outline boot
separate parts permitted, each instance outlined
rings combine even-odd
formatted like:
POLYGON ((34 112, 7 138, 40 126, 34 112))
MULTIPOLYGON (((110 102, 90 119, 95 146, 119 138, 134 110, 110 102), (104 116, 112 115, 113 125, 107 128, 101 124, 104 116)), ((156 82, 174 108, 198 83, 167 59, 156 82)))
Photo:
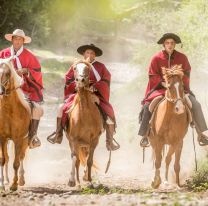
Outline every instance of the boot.
POLYGON ((149 128, 149 122, 151 118, 151 114, 152 115, 150 111, 149 110, 149 104, 151 103, 146 103, 143 107, 141 116, 140 117, 140 126, 138 134, 140 138, 141 137, 142 138, 140 142, 140 146, 143 147, 148 147, 150 145, 148 140, 147 135, 149 128))
POLYGON ((62 118, 59 118, 58 116, 57 121, 57 125, 56 132, 53 133, 49 136, 47 138, 48 141, 53 144, 58 143, 56 144, 61 144, 63 137, 63 131, 62 122, 62 118))
POLYGON ((148 138, 145 136, 143 136, 140 142, 140 146, 142 147, 146 147, 150 146, 148 138))
POLYGON ((115 140, 113 137, 114 131, 114 125, 112 124, 106 124, 106 147, 108 151, 114 151, 120 148, 120 146, 115 140), (116 145, 112 142, 114 141, 116 144, 116 145))
POLYGON ((39 121, 41 120, 37 120, 33 119, 32 120, 30 124, 28 137, 29 141, 28 144, 30 149, 32 149, 40 146, 41 144, 40 140, 37 136, 37 132, 39 124, 39 121))

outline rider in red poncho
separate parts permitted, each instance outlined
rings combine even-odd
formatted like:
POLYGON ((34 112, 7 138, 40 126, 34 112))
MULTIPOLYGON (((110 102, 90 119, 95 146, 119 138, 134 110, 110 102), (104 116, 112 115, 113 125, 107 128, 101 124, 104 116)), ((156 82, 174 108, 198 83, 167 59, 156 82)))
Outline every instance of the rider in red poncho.
MULTIPOLYGON (((113 137, 115 130, 116 122, 114 112, 112 106, 109 102, 110 92, 110 87, 111 75, 103 63, 96 61, 95 58, 102 55, 102 50, 92 44, 90 45, 86 45, 82 46, 77 49, 78 53, 84 56, 84 60, 85 59, 89 58, 92 69, 90 72, 90 76, 91 88, 94 93, 98 96, 100 101, 99 106, 102 112, 104 119, 106 123, 106 146, 108 150, 115 150, 119 149, 119 146, 113 143, 113 137)), ((67 112, 73 102, 76 93, 73 68, 71 66, 65 76, 65 82, 64 97, 65 103, 60 106, 58 112, 57 123, 57 127, 55 136, 51 135, 47 138, 50 143, 61 143, 63 136, 63 128, 65 127, 67 120, 67 112)))
POLYGON ((143 148, 149 145, 147 136, 148 132, 148 127, 151 116, 151 114, 149 110, 149 106, 151 102, 154 98, 158 96, 165 96, 165 87, 162 86, 164 81, 162 73, 162 67, 170 68, 175 65, 182 65, 183 70, 184 74, 183 80, 185 93, 187 94, 192 104, 192 108, 193 120, 199 131, 197 131, 199 138, 198 138, 200 145, 208 145, 208 130, 203 113, 201 107, 200 103, 198 102, 193 94, 190 90, 190 77, 191 67, 187 58, 186 55, 175 50, 175 45, 182 42, 181 41, 180 37, 175 34, 171 33, 165 33, 158 42, 158 44, 163 44, 164 49, 155 55, 153 57, 150 64, 149 69, 149 80, 145 94, 145 97, 142 102, 143 108, 141 118, 141 123, 138 135, 142 137, 140 144, 143 148))
POLYGON ((24 30, 17 29, 11 34, 6 34, 5 39, 12 42, 12 46, 1 51, 0 52, 0 58, 7 58, 12 57, 15 70, 16 70, 17 74, 23 78, 23 84, 20 86, 27 100, 33 105, 32 110, 32 119, 30 124, 29 133, 28 138, 29 136, 29 147, 34 148, 40 146, 41 142, 37 136, 37 132, 39 124, 40 119, 43 114, 43 109, 41 105, 43 101, 43 92, 42 94, 43 86, 42 77, 41 66, 38 60, 28 49, 24 48, 23 43, 31 43, 31 38, 25 35, 24 30))

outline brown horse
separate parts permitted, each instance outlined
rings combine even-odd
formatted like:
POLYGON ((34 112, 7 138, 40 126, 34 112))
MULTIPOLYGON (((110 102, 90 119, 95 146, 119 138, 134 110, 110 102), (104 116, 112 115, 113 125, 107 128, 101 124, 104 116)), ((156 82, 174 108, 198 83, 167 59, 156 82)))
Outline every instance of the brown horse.
POLYGON ((175 159, 174 168, 176 176, 176 183, 180 186, 179 176, 180 168, 180 161, 181 153, 183 145, 183 139, 187 131, 189 122, 188 113, 184 97, 184 91, 182 77, 183 79, 183 71, 181 65, 176 65, 170 69, 162 68, 163 74, 167 88, 164 100, 159 104, 154 113, 150 124, 151 128, 149 138, 153 151, 155 158, 155 175, 154 180, 152 183, 152 188, 158 188, 161 183, 160 172, 161 163, 162 157, 162 152, 165 145, 169 145, 169 149, 166 158, 166 171, 165 175, 166 181, 168 181, 168 177, 169 163, 170 165, 172 155, 175 153, 175 159))
POLYGON ((90 86, 89 77, 91 66, 87 61, 79 61, 73 66, 77 92, 73 102, 73 105, 70 110, 68 115, 69 121, 69 126, 66 131, 67 138, 68 138, 71 151, 72 164, 71 175, 69 181, 69 186, 75 186, 77 181, 78 185, 80 183, 79 176, 79 169, 80 163, 88 169, 85 172, 84 180, 91 182, 91 170, 93 165, 93 159, 94 151, 99 141, 99 138, 102 132, 103 126, 103 122, 102 117, 98 108, 96 104, 99 101, 95 94, 91 91, 90 86), (76 170, 76 182, 75 179, 75 168, 76 170))
POLYGON ((6 180, 8 180, 8 170, 7 166, 9 158, 7 152, 7 148, 8 140, 12 140, 14 142, 15 156, 13 165, 14 171, 14 177, 12 185, 10 188, 12 190, 17 190, 18 176, 18 170, 21 165, 19 185, 24 185, 24 176, 23 161, 28 144, 28 140, 27 136, 30 122, 30 107, 28 103, 24 98, 23 92, 20 88, 20 78, 17 74, 10 59, 1 59, 0 70, 0 123, 0 185, 0 190, 4 190, 4 165, 6 168, 6 180))

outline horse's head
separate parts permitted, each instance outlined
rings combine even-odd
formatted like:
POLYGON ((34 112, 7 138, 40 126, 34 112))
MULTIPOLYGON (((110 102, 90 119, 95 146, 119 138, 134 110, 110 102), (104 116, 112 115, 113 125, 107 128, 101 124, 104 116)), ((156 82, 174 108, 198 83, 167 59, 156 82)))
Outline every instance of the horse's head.
POLYGON ((175 105, 175 113, 179 114, 184 113, 185 109, 184 102, 184 95, 183 78, 184 73, 183 72, 182 65, 176 65, 171 68, 162 68, 163 75, 166 85, 167 90, 166 94, 166 98, 167 100, 175 105))
POLYGON ((74 72, 74 76, 76 84, 77 89, 87 87, 89 86, 89 76, 91 67, 89 62, 84 60, 81 60, 77 62, 73 65, 74 72))
POLYGON ((3 63, 1 64, 0 65, 0 94, 6 94, 6 91, 10 90, 11 86, 11 80, 10 82, 11 75, 11 71, 8 65, 9 64, 3 63))
POLYGON ((11 59, 0 59, 0 94, 3 95, 7 95, 12 91, 19 87, 20 87, 20 78, 15 71, 15 70, 11 61, 11 59))

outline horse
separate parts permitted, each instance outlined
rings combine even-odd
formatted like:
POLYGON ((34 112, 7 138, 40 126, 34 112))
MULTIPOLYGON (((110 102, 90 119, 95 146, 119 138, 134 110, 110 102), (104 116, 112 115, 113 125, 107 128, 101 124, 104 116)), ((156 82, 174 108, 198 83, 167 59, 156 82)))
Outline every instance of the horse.
POLYGON ((188 108, 185 102, 184 90, 183 83, 183 77, 184 73, 181 65, 176 65, 171 68, 162 67, 162 73, 165 81, 166 89, 165 97, 164 98, 155 109, 152 118, 150 122, 150 128, 151 128, 149 136, 150 143, 153 150, 153 154, 155 158, 155 175, 151 185, 155 189, 159 187, 161 183, 160 171, 162 156, 162 151, 164 151, 164 147, 167 143, 169 146, 168 152, 165 160, 166 164, 165 178, 168 183, 168 175, 169 167, 171 160, 173 154, 175 153, 175 159, 174 168, 176 176, 176 183, 180 188, 180 181, 179 177, 180 169, 180 160, 183 144, 183 140, 188 129, 189 121, 188 108))
POLYGON ((79 169, 80 163, 86 168, 85 173, 83 180, 91 183, 92 179, 91 175, 92 167, 96 167, 95 163, 93 163, 93 157, 95 149, 98 144, 100 136, 103 130, 103 119, 97 105, 99 101, 98 97, 91 90, 89 78, 91 67, 88 61, 83 60, 75 63, 73 67, 77 93, 76 94, 71 107, 68 113, 69 125, 66 130, 66 135, 68 139, 71 151, 72 164, 71 173, 68 184, 71 187, 75 187, 77 182, 78 186, 80 184, 79 173, 79 169), (75 180, 75 169, 76 171, 76 182, 75 180))
POLYGON ((14 171, 14 175, 13 182, 9 190, 15 191, 18 187, 18 183, 21 186, 25 184, 23 162, 25 155, 26 150, 28 146, 28 140, 27 136, 28 134, 31 116, 31 112, 29 104, 25 99, 23 93, 21 89, 21 78, 17 74, 14 68, 13 63, 11 58, 9 59, 1 59, 0 62, 0 190, 5 190, 4 180, 4 176, 5 176, 7 181, 9 181, 8 176, 8 165, 9 157, 7 151, 8 140, 12 140, 14 143, 14 151, 15 155, 13 165, 14 171), (19 181, 18 181, 18 172, 20 166, 19 181), (5 171, 5 175, 4 174, 4 165, 6 170, 5 171))

